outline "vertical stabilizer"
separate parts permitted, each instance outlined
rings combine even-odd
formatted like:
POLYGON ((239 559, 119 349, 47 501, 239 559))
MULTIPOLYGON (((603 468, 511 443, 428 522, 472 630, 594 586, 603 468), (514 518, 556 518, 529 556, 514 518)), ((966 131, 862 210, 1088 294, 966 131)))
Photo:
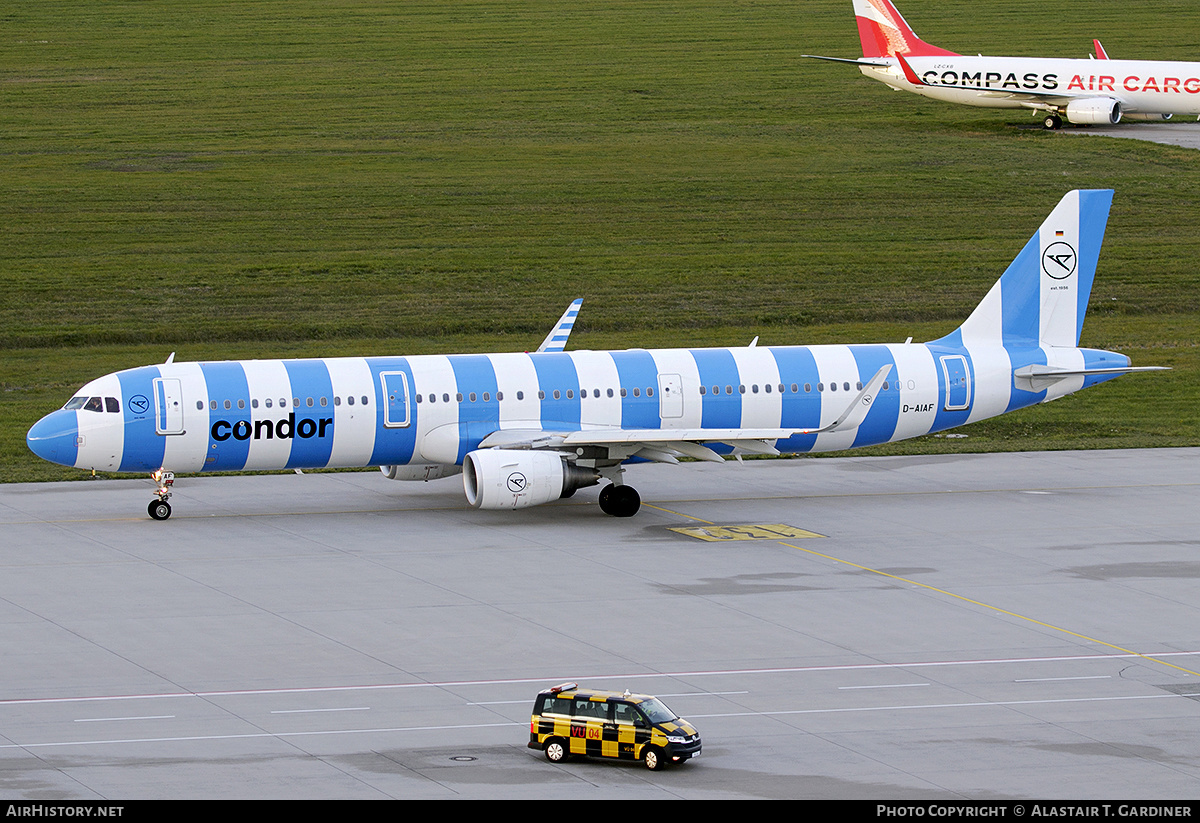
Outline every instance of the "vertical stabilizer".
POLYGON ((864 57, 869 58, 893 57, 899 54, 917 56, 952 55, 956 53, 933 46, 917 37, 890 0, 853 0, 854 9, 864 57))
POLYGON ((1070 347, 1078 345, 1113 195, 1112 190, 1077 190, 1067 193, 959 330, 963 344, 1070 347))

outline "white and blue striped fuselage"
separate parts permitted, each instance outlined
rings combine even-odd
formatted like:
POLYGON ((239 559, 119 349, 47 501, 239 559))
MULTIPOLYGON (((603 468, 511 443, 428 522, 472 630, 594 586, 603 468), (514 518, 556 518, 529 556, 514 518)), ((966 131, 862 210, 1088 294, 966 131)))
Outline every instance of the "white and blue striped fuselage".
POLYGON ((794 435, 774 445, 783 452, 832 451, 901 440, 958 426, 1067 394, 1115 375, 1076 376, 1037 392, 1020 389, 1012 374, 1028 363, 1076 369, 1129 365, 1124 355, 1085 349, 952 348, 933 343, 566 352, 173 363, 121 371, 91 382, 77 393, 76 408, 54 413, 60 435, 50 460, 88 470, 197 472, 409 465, 457 465, 488 436, 498 431, 576 432, 591 429, 821 429, 841 414, 880 366, 893 367, 864 421, 853 430, 794 435), (77 399, 107 398, 89 408, 77 399))

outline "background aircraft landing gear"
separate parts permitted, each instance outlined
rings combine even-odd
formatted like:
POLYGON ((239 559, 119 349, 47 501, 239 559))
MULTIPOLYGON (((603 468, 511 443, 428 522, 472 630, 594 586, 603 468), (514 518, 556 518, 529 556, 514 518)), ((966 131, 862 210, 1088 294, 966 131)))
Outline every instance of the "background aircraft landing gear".
POLYGON ((1057 130, 1061 128, 1063 124, 1062 118, 1055 114, 1049 114, 1044 118, 1043 123, 1044 128, 1048 130, 1057 130))
POLYGON ((152 478, 159 484, 155 492, 157 499, 150 502, 147 510, 150 517, 155 520, 167 520, 171 514, 171 505, 167 502, 171 494, 171 490, 174 480, 174 473, 160 468, 152 474, 152 478))
POLYGON ((640 496, 636 490, 629 486, 623 485, 610 484, 600 491, 599 504, 603 512, 612 516, 621 517, 630 517, 637 513, 640 507, 640 496))

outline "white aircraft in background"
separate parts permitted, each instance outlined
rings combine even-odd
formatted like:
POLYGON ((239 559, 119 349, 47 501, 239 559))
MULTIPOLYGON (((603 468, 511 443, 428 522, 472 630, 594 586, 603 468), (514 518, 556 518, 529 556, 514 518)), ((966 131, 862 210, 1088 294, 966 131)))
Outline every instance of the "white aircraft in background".
POLYGON ((942 101, 991 108, 1024 108, 1044 113, 1044 128, 1060 129, 1064 118, 1075 125, 1111 125, 1126 120, 1166 121, 1173 115, 1200 115, 1200 63, 1109 59, 1098 40, 1093 40, 1097 59, 965 56, 931 45, 916 36, 890 0, 852 0, 864 56, 858 59, 802 55, 808 57, 857 65, 865 76, 881 81, 895 90, 908 91, 942 101))
POLYGON ((1077 347, 1111 204, 1112 190, 1068 192, 959 330, 926 344, 758 346, 727 348, 565 352, 581 300, 571 304, 538 352, 210 362, 167 362, 103 376, 84 386, 64 407, 40 419, 27 433, 28 448, 47 461, 94 471, 150 472, 160 485, 147 510, 154 520, 169 518, 173 473, 378 466, 389 479, 430 480, 462 473, 467 502, 479 509, 512 509, 547 503, 607 479, 598 504, 610 516, 632 516, 641 505, 638 493, 622 481, 626 463, 646 460, 675 463, 681 456, 722 463, 723 454, 833 451, 901 440, 943 430, 1057 398, 1135 370, 1123 354, 1077 347))

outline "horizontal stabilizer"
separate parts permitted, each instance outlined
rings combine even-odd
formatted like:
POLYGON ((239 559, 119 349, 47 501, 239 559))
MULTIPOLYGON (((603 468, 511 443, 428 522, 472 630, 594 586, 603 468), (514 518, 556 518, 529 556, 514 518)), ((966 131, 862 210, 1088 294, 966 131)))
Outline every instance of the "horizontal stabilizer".
POLYGON ((822 60, 826 61, 851 64, 881 68, 889 68, 892 64, 888 61, 884 60, 859 58, 855 59, 824 56, 807 54, 804 54, 800 57, 822 60))
POLYGON ((1065 369, 1036 364, 1019 368, 1013 371, 1015 385, 1020 389, 1032 392, 1039 392, 1064 379, 1080 376, 1082 377, 1107 375, 1111 376, 1139 372, 1170 370, 1170 368, 1158 366, 1136 367, 1131 366, 1075 369, 1065 369))

